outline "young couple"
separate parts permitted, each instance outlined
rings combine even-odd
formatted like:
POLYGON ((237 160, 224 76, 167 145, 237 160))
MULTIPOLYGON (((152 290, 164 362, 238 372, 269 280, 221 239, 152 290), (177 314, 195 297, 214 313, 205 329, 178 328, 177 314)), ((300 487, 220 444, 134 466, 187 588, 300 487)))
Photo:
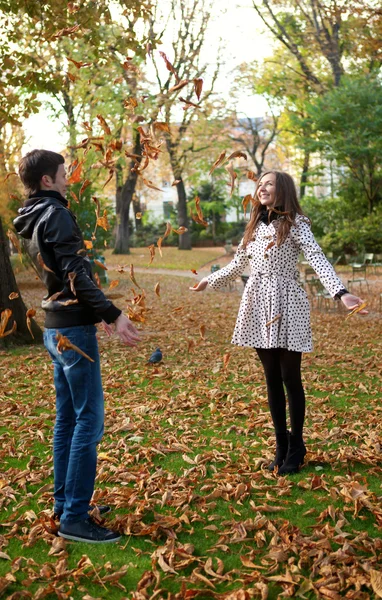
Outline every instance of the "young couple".
MULTIPOLYGON (((67 539, 95 543, 114 542, 121 538, 119 534, 99 525, 89 514, 96 472, 96 447, 103 435, 104 419, 104 404, 95 324, 101 322, 109 336, 114 329, 124 344, 134 347, 140 342, 138 331, 121 311, 108 300, 96 284, 84 248, 82 235, 66 200, 67 180, 64 159, 60 154, 44 150, 32 150, 21 161, 18 172, 29 196, 14 222, 16 230, 25 241, 25 246, 47 289, 42 305, 45 312, 44 342, 53 362, 56 394, 56 420, 54 430, 54 516, 60 520, 59 535, 67 539), (93 363, 73 350, 58 351, 57 333, 62 334, 92 358, 93 363)), ((204 279, 191 291, 201 291, 209 284, 216 290, 234 278, 250 264, 251 274, 245 289, 233 338, 235 344, 255 348, 264 367, 268 390, 269 403, 276 434, 277 447, 275 459, 268 468, 278 467, 281 474, 295 472, 302 463, 306 451, 302 437, 305 408, 305 400, 300 371, 302 353, 312 349, 308 302, 305 293, 297 284, 295 276, 298 253, 302 251, 332 296, 339 298, 350 309, 360 304, 363 300, 348 293, 313 238, 308 218, 304 217, 298 202, 293 181, 287 173, 269 172, 261 176, 256 193, 257 202, 234 260, 227 267, 204 279), (288 395, 291 426, 291 434, 287 432, 284 384, 288 395)), ((103 515, 111 510, 109 506, 98 506, 99 512, 103 515)))

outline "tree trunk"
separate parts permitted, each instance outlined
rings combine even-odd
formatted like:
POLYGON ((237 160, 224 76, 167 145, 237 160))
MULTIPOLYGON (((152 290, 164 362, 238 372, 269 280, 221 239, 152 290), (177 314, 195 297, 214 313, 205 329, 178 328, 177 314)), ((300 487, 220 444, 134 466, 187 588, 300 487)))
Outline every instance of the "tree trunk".
POLYGON ((300 181, 300 200, 305 196, 307 183, 308 181, 308 175, 310 160, 310 151, 305 149, 304 154, 303 166, 300 181))
MULTIPOLYGON (((115 247, 113 253, 116 254, 130 254, 130 249, 129 238, 130 234, 129 225, 129 219, 130 205, 132 201, 135 190, 137 179, 137 173, 132 170, 136 161, 132 160, 129 165, 127 178, 121 190, 119 201, 119 221, 116 238, 115 247)), ((135 128, 133 133, 134 139, 134 154, 140 154, 141 150, 140 139, 140 134, 135 128)))
POLYGON ((178 249, 183 250, 191 250, 191 240, 190 231, 188 230, 187 200, 184 183, 180 174, 180 173, 174 174, 175 179, 180 181, 177 185, 178 203, 177 209, 178 215, 178 225, 182 226, 187 228, 187 231, 183 234, 179 235, 178 249))
POLYGON ((10 261, 8 239, 5 234, 0 217, 0 278, 1 282, 0 291, 0 312, 6 309, 12 310, 12 314, 8 322, 7 331, 13 326, 13 322, 16 321, 17 325, 16 331, 8 336, 0 339, 0 346, 7 346, 13 344, 21 345, 25 344, 42 343, 42 331, 35 321, 31 318, 31 326, 34 337, 33 339, 27 327, 26 318, 27 309, 22 299, 18 288, 10 261), (19 294, 18 298, 10 301, 9 296, 13 291, 19 294))

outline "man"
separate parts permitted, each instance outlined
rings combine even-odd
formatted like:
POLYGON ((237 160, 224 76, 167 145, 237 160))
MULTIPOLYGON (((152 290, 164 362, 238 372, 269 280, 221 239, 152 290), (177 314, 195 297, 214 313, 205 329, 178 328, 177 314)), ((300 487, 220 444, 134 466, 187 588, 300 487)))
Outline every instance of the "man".
MULTIPOLYGON (((25 238, 25 246, 48 291, 42 302, 45 315, 44 343, 53 361, 56 393, 56 421, 54 429, 54 513, 60 520, 59 535, 67 539, 97 543, 118 541, 119 534, 97 524, 88 514, 95 481, 97 456, 96 447, 103 435, 104 423, 104 403, 95 323, 102 322, 108 334, 112 332, 112 322, 122 342, 133 347, 139 342, 139 333, 129 320, 103 293, 96 285, 86 253, 81 232, 65 198, 68 186, 63 156, 47 150, 33 150, 22 159, 19 166, 19 174, 29 196, 14 223, 19 235, 25 238), (58 342, 60 333, 90 357, 92 361, 73 350, 63 350, 58 342)), ((110 507, 99 507, 101 513, 109 512, 110 507)))

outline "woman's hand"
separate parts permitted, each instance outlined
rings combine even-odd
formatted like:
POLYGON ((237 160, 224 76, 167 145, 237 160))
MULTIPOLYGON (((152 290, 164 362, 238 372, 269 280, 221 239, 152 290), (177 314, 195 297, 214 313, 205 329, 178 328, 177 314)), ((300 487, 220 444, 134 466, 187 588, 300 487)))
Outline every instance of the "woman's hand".
POLYGON ((205 277, 194 287, 189 288, 191 291, 198 292, 202 291, 207 287, 208 283, 208 281, 207 277, 205 277))
MULTIPOLYGON (((352 310, 365 303, 365 301, 358 297, 349 293, 347 293, 342 296, 341 295, 341 300, 345 306, 348 310, 352 310)), ((368 314, 368 310, 364 309, 363 309, 359 311, 359 314, 368 314)))

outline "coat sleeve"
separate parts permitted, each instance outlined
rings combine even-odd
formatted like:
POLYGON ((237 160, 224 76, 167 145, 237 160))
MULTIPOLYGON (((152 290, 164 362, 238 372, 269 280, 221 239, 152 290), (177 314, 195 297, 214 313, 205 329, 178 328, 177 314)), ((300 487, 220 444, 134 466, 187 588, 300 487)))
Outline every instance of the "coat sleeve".
POLYGON ((88 306, 103 319, 109 323, 114 321, 121 313, 97 286, 89 274, 85 264, 85 258, 77 253, 83 246, 82 238, 73 218, 68 210, 53 210, 45 226, 44 237, 44 244, 51 248, 55 261, 55 266, 61 279, 70 289, 69 273, 75 273, 75 278, 73 282, 77 297, 80 303, 88 306))
POLYGON ((291 227, 290 234, 292 239, 299 249, 304 255, 309 264, 315 271, 324 287, 333 298, 341 290, 345 289, 344 285, 337 275, 333 267, 325 256, 321 248, 315 239, 311 229, 309 219, 303 216, 297 215, 295 224, 291 227))
POLYGON ((237 276, 241 274, 249 263, 248 255, 241 242, 232 261, 225 267, 208 276, 208 283, 213 289, 218 290, 225 286, 227 283, 235 280, 237 276))

